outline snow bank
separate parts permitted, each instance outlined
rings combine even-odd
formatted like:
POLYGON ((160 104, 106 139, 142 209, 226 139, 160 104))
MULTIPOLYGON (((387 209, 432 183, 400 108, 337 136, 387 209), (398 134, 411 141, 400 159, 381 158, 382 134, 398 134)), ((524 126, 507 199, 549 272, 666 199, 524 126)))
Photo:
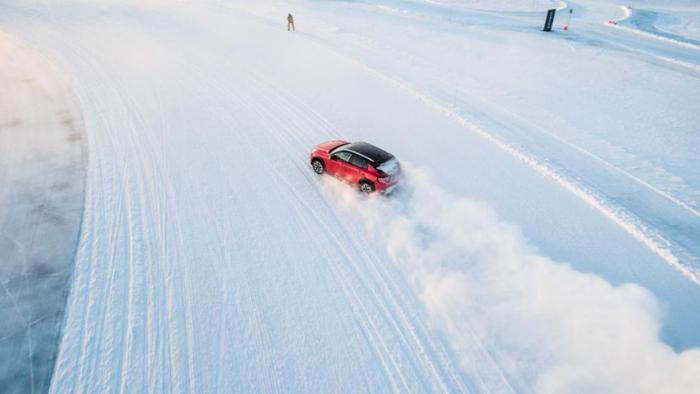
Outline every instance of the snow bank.
POLYGON ((552 8, 564 9, 567 6, 565 2, 557 0, 534 0, 524 1, 502 0, 425 0, 417 0, 417 2, 445 7, 456 8, 501 11, 515 11, 519 12, 526 11, 536 11, 540 12, 547 9, 552 8))
POLYGON ((502 222, 487 205, 451 195, 436 186, 424 170, 404 166, 406 188, 394 198, 364 198, 328 180, 328 187, 339 199, 343 207, 363 218, 369 231, 410 279, 430 316, 431 323, 447 335, 466 372, 486 390, 526 391, 531 389, 541 393, 582 392, 692 393, 700 391, 700 348, 677 353, 659 340, 660 314, 656 299, 645 288, 632 284, 614 287, 600 277, 575 271, 568 266, 540 255, 529 246, 515 226, 502 222))
POLYGON ((660 15, 665 16, 665 14, 648 10, 634 10, 630 7, 626 6, 620 6, 623 13, 622 18, 609 20, 606 25, 646 37, 666 42, 673 45, 677 45, 692 50, 700 50, 700 42, 677 34, 667 33, 659 29, 655 24, 660 15))

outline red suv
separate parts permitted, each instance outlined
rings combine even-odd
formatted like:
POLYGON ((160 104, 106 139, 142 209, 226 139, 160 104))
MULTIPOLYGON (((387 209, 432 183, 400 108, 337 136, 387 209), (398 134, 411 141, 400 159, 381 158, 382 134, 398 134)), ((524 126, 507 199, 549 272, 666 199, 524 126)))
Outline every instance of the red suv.
POLYGON ((390 154, 383 150, 365 142, 350 143, 342 140, 334 140, 321 143, 313 148, 310 153, 310 160, 313 170, 319 175, 325 172, 357 185, 362 192, 370 193, 376 190, 385 193, 391 192, 396 186, 400 172, 399 162, 390 154))

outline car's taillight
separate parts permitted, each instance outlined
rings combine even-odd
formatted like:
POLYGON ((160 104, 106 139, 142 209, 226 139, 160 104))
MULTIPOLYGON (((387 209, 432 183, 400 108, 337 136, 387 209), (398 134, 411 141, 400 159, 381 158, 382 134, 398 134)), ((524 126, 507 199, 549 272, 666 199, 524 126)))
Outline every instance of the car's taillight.
POLYGON ((382 177, 378 178, 378 181, 385 184, 389 184, 391 180, 392 179, 388 176, 384 177, 382 177))

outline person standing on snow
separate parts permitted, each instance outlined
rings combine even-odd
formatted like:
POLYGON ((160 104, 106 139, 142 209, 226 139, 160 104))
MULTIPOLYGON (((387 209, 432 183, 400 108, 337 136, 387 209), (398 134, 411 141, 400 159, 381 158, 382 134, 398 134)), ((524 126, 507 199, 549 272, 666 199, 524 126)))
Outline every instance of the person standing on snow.
POLYGON ((295 31, 294 20, 292 14, 290 13, 287 18, 288 22, 288 31, 295 31))

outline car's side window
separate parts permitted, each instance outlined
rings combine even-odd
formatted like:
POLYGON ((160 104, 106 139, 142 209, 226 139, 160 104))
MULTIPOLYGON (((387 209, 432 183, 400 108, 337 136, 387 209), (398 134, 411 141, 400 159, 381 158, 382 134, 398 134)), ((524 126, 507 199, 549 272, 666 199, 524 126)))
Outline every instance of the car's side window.
POLYGON ((333 154, 333 157, 340 160, 347 162, 350 158, 351 157, 351 153, 346 151, 341 151, 333 154))
POLYGON ((368 160, 363 157, 356 154, 353 154, 350 159, 350 163, 356 166, 365 169, 369 168, 368 167, 368 160))

